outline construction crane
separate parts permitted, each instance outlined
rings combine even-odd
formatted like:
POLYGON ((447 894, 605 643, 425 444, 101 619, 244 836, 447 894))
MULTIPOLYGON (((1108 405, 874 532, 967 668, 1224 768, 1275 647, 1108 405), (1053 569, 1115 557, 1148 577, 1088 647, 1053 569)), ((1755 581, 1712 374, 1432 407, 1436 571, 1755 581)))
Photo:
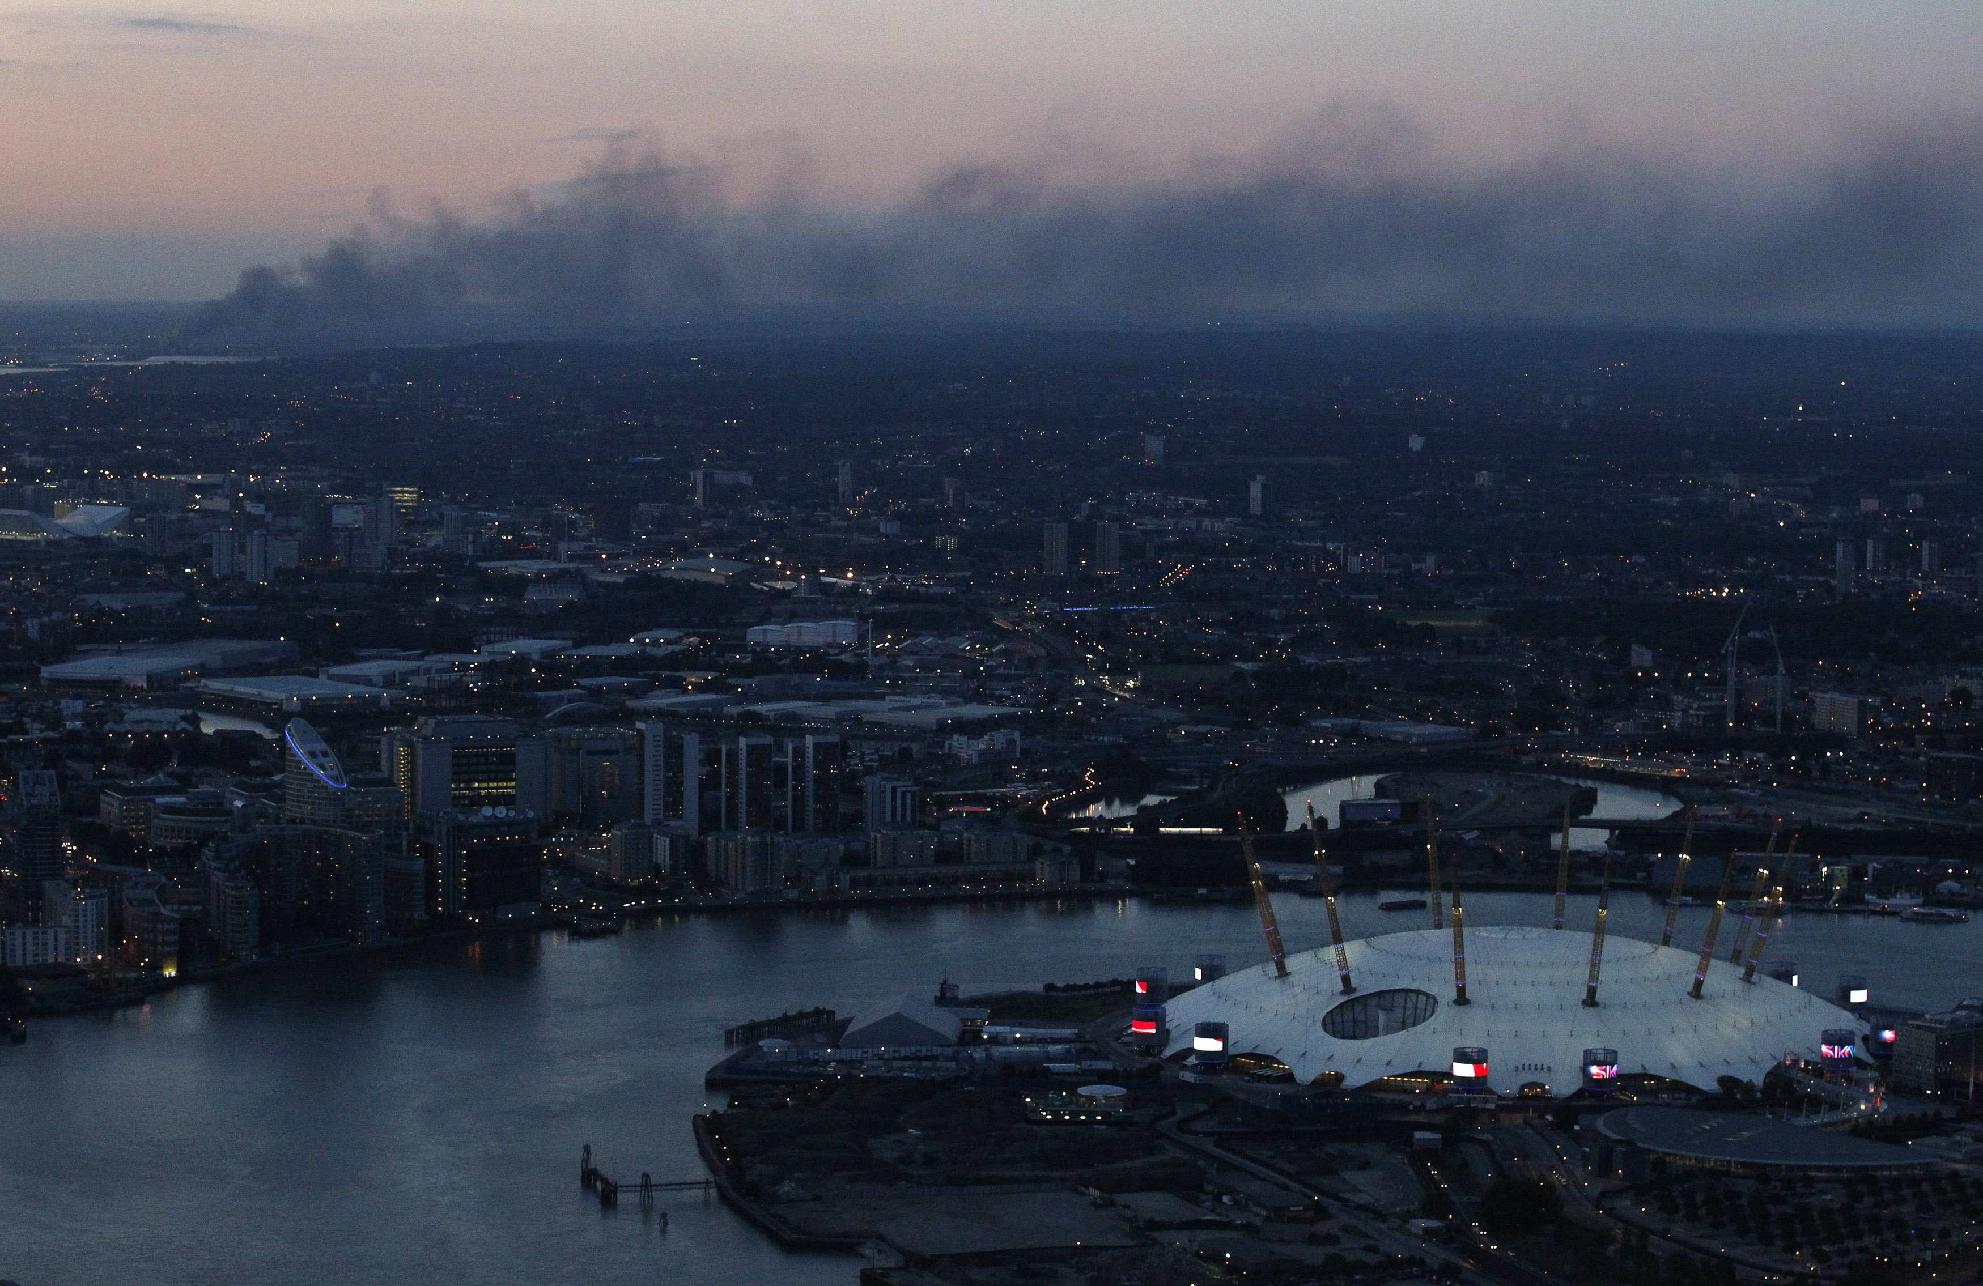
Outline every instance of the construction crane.
POLYGON ((1693 999, 1701 999, 1705 980, 1712 960, 1715 945, 1726 908, 1735 855, 1732 851, 1725 867, 1723 876, 1697 965, 1690 993, 1693 999))
POLYGON ((1559 930, 1564 929, 1567 888, 1570 869, 1570 811, 1567 803, 1563 811, 1559 851, 1559 858, 1556 877, 1553 928, 1559 930))
POLYGON ((1768 631, 1768 637, 1775 654, 1776 668, 1773 694, 1774 714, 1774 731, 1779 734, 1783 733, 1785 704, 1788 683, 1787 673, 1779 640, 1773 624, 1768 631))
POLYGON ((1744 982, 1753 984, 1758 966, 1769 937, 1770 921, 1781 914, 1785 899, 1784 885, 1778 884, 1773 888, 1769 905, 1765 907, 1766 915, 1758 926, 1749 954, 1743 976, 1744 982))
POLYGON ((1329 870, 1322 838, 1322 828, 1311 799, 1307 806, 1308 825, 1312 835, 1317 872, 1318 887, 1325 901, 1332 945, 1343 995, 1354 994, 1355 988, 1352 979, 1338 911, 1337 894, 1332 875, 1329 870))
POLYGON ((1250 825, 1242 815, 1240 821, 1240 843, 1263 932, 1277 978, 1285 979, 1288 975, 1283 944, 1265 884, 1264 876, 1254 851, 1250 825))
POLYGON ((1588 971, 1586 992, 1583 1002, 1584 1007, 1598 1007, 1597 995, 1608 917, 1609 863, 1607 859, 1601 877, 1600 889, 1588 971))
POLYGON ((1773 831, 1764 851, 1762 863, 1758 868, 1743 908, 1742 918, 1738 926, 1730 962, 1738 964, 1742 961, 1749 937, 1755 922, 1755 906, 1769 885, 1770 863, 1780 831, 1780 821, 1779 830, 1773 831))
POLYGON ((1463 921, 1464 917, 1460 888, 1457 880, 1452 887, 1452 920, 1455 991, 1454 1005, 1468 1005, 1463 921))
POLYGON ((1667 904, 1667 911, 1660 946, 1670 946, 1673 938, 1687 869, 1691 861, 1691 847, 1696 817, 1695 806, 1689 805, 1685 811, 1685 828, 1667 904))
POLYGON ((1750 605, 1745 601, 1722 650, 1725 675, 1725 720, 1728 727, 1736 727, 1739 699, 1739 647, 1743 625, 1750 605))
POLYGON ((1426 823, 1426 852, 1428 865, 1429 897, 1432 925, 1435 930, 1444 927, 1444 918, 1439 865, 1435 807, 1432 796, 1428 794, 1422 800, 1426 823))

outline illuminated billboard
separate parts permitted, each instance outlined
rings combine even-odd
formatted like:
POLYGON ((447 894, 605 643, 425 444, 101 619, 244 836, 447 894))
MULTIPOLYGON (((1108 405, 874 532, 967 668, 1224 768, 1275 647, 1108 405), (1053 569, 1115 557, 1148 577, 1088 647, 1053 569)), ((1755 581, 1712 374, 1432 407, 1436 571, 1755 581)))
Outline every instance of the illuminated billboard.
POLYGON ((1485 1080, 1489 1075, 1488 1050, 1480 1047, 1459 1047, 1454 1050, 1451 1073, 1456 1079, 1471 1080, 1485 1080))
POLYGON ((1612 1092, 1619 1074, 1619 1055, 1617 1049, 1605 1047, 1594 1047, 1583 1049, 1581 1061, 1583 1087, 1588 1093, 1607 1094, 1612 1092))
POLYGON ((1193 1049, 1198 1052, 1214 1053, 1225 1052, 1225 1043, 1223 1039, 1217 1036, 1195 1035, 1193 1041, 1193 1049))
POLYGON ((1154 1036, 1158 1033, 1159 1021, 1154 1017, 1138 1015, 1131 1018, 1130 1030, 1133 1034, 1154 1036))
POLYGON ((1857 987, 1847 990, 1847 1004, 1862 1005, 1869 1002, 1869 990, 1864 987, 1857 987))
POLYGON ((1148 980, 1140 978, 1135 980, 1133 985, 1135 993, 1140 996, 1147 996, 1150 992, 1150 984, 1148 980))
POLYGON ((1875 1041, 1882 1045, 1891 1045, 1897 1042, 1897 1029, 1887 1027, 1879 1029, 1874 1033, 1875 1041))
POLYGON ((1828 1060, 1851 1060, 1854 1056, 1854 1047, 1850 1044, 1826 1043, 1821 1046, 1821 1056, 1828 1060))

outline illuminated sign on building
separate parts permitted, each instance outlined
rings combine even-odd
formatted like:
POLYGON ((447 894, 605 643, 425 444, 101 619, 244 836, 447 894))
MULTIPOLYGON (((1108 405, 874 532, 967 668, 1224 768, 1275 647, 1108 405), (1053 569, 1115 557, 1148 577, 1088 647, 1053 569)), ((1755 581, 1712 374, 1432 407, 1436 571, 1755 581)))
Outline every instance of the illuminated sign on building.
POLYGON ((1468 1062, 1455 1061, 1452 1065, 1452 1075, 1457 1078, 1468 1079, 1486 1079, 1489 1074, 1489 1064, 1483 1061, 1479 1062, 1468 1061, 1468 1062))
POLYGON ((1194 1051, 1215 1053, 1225 1051, 1225 1042, 1219 1036, 1195 1035, 1193 1042, 1194 1051))
POLYGON ((1142 1035, 1156 1035, 1158 1030, 1158 1022, 1154 1017, 1137 1016, 1132 1018, 1130 1028, 1133 1034, 1142 1035))
POLYGON ((1145 979, 1139 978, 1134 981, 1134 990, 1136 995, 1145 996, 1150 993, 1150 982, 1145 979))
POLYGON ((1617 1064, 1604 1064, 1600 1063, 1587 1066, 1586 1073, 1589 1079, 1596 1081, 1607 1081, 1616 1079, 1618 1072, 1617 1064))
POLYGON ((1869 989, 1862 987, 1849 989, 1847 996, 1848 1003, 1854 1005, 1862 1005, 1869 1002, 1869 989))
POLYGON ((1833 1060, 1848 1060, 1854 1057, 1854 1047, 1850 1044, 1840 1044, 1826 1043, 1821 1046, 1821 1055, 1824 1059, 1833 1060))
POLYGON ((1889 1027, 1878 1029, 1875 1034, 1876 1042, 1883 1045, 1891 1045, 1897 1041, 1897 1030, 1889 1027))

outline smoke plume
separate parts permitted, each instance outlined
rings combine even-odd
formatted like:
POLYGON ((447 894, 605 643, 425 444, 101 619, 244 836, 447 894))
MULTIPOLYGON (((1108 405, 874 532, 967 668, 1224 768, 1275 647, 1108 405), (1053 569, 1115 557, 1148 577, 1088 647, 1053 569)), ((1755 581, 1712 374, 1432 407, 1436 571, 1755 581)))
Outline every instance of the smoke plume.
POLYGON ((212 342, 386 343, 427 339, 648 334, 682 322, 798 315, 853 324, 909 318, 965 321, 1054 317, 1144 323, 1398 315, 1689 324, 1972 326, 1983 319, 1983 121, 1872 135, 1820 164, 1744 173, 1632 150, 1566 146, 1532 159, 1485 167, 1431 161, 1437 143, 1411 122, 1380 113, 1333 117, 1244 161, 1207 162, 1183 177, 1142 181, 1069 179, 1064 169, 961 166, 887 207, 856 209, 782 186, 772 196, 734 197, 724 166, 625 153, 548 195, 515 195, 486 217, 401 218, 385 212, 293 267, 254 267, 192 323, 189 337, 212 342))

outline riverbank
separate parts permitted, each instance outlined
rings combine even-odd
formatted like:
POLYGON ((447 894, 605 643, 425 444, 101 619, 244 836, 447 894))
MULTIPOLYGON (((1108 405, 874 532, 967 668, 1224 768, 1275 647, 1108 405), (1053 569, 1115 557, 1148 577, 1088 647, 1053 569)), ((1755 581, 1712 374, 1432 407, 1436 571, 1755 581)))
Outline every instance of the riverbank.
POLYGON ((692 1130, 697 1152, 725 1204, 787 1251, 838 1252, 847 1253, 856 1252, 867 1238, 830 1236, 801 1231, 770 1208, 745 1194, 735 1167, 711 1127, 712 1115, 700 1112, 693 1117, 692 1130))
MULTIPOLYGON (((569 917, 557 911, 487 925, 453 926, 410 937, 396 937, 367 942, 329 942, 249 960, 187 966, 172 976, 144 975, 112 990, 89 992, 89 976, 80 971, 42 977, 19 969, 32 1018, 53 1018, 127 1008, 183 987, 247 975, 290 970, 320 961, 359 958, 388 958, 459 942, 497 939, 570 929, 569 917)), ((616 931, 632 921, 665 915, 719 915, 771 911, 810 911, 920 905, 1023 903, 1123 898, 1137 893, 1131 885, 1114 883, 1071 886, 877 891, 797 898, 782 896, 708 896, 631 902, 611 912, 616 931)))

